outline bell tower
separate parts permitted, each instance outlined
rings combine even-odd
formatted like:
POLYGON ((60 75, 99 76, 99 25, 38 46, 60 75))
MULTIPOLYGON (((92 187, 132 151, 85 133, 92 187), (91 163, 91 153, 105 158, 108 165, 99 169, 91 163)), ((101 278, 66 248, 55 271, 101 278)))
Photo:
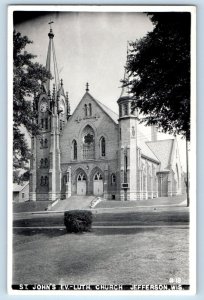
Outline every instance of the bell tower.
MULTIPOLYGON (((122 91, 120 97, 117 102, 119 107, 119 158, 120 180, 120 200, 125 201, 138 199, 137 190, 137 134, 138 114, 136 109, 133 109, 133 103, 134 101, 130 95, 128 88, 128 86, 123 86, 122 91)), ((125 71, 124 81, 126 81, 128 76, 125 71)))
POLYGON ((38 113, 37 122, 39 127, 39 131, 38 135, 32 137, 31 148, 32 155, 31 160, 30 194, 30 199, 34 201, 39 200, 48 200, 53 201, 61 197, 61 167, 59 138, 70 115, 70 108, 68 94, 64 92, 63 81, 59 79, 57 63, 54 45, 54 34, 51 25, 54 22, 49 22, 50 30, 48 34, 49 41, 46 64, 46 68, 51 74, 53 78, 48 80, 43 84, 42 84, 40 93, 35 98, 35 108, 38 113))

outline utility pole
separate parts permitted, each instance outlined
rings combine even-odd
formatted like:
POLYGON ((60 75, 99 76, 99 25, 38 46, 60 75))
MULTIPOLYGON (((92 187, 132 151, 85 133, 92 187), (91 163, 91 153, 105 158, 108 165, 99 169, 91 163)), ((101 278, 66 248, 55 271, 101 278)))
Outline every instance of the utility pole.
POLYGON ((186 184, 187 200, 187 206, 188 208, 190 204, 189 191, 189 170, 188 155, 188 145, 187 136, 186 138, 186 172, 187 172, 186 176, 187 174, 186 179, 186 184))

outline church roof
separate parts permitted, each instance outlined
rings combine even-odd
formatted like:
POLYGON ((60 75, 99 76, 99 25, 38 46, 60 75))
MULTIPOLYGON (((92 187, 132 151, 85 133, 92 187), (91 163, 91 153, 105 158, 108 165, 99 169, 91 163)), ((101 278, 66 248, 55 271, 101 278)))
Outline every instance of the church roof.
POLYGON ((141 128, 140 129, 140 124, 138 124, 137 131, 137 146, 141 149, 141 153, 144 157, 151 158, 149 159, 153 160, 158 163, 160 162, 156 155, 153 153, 146 143, 148 141, 147 137, 143 134, 141 128))
POLYGON ((105 114, 108 114, 111 119, 116 123, 118 123, 118 118, 119 118, 118 114, 117 114, 114 112, 109 108, 99 101, 95 99, 94 99, 99 106, 107 113, 105 114))
POLYGON ((155 154, 161 163, 161 171, 169 170, 171 162, 173 148, 175 139, 168 139, 166 140, 160 140, 153 142, 147 142, 148 147, 150 148, 153 153, 155 153, 155 154))
POLYGON ((30 182, 25 182, 27 183, 22 183, 22 186, 21 184, 13 183, 13 192, 19 192, 23 190, 29 183, 30 182))
POLYGON ((142 140, 138 139, 137 144, 138 146, 141 150, 141 154, 146 157, 151 159, 158 163, 161 161, 157 158, 157 157, 151 150, 148 146, 146 142, 142 140))

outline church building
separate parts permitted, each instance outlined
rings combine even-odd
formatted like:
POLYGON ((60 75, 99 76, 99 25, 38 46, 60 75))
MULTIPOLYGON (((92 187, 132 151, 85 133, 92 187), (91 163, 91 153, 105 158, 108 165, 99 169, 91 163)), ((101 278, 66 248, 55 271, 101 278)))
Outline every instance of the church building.
POLYGON ((85 92, 73 113, 70 113, 70 105, 68 95, 64 90, 63 81, 59 79, 54 48, 54 35, 51 27, 49 34, 49 41, 46 68, 50 71, 53 63, 54 67, 54 86, 51 87, 51 79, 42 86, 41 93, 34 98, 34 105, 38 112, 38 123, 40 127, 40 134, 32 137, 32 155, 30 163, 30 189, 29 194, 30 200, 37 201, 46 200, 67 199, 73 195, 83 196, 88 195, 99 196, 107 200, 119 200, 123 201, 134 200, 142 200, 164 196, 173 196, 183 193, 183 174, 179 156, 177 139, 157 140, 157 133, 155 127, 152 127, 152 141, 139 137, 143 136, 139 123, 139 116, 137 110, 132 112, 132 100, 126 88, 122 88, 121 96, 117 100, 119 116, 92 96, 87 82, 85 92))

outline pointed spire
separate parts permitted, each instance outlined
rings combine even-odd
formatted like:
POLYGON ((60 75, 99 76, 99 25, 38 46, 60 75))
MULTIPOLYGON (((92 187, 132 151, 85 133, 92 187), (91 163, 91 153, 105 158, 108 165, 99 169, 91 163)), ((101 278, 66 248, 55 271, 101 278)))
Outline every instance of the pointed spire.
MULTIPOLYGON (((59 74, 58 70, 56 57, 55 52, 54 44, 53 37, 54 39, 54 34, 51 25, 55 22, 51 21, 48 23, 50 26, 50 30, 48 34, 49 40, 47 56, 46 63, 46 69, 52 74, 56 87, 57 91, 59 88, 59 74)), ((46 86, 46 89, 47 93, 50 88, 50 84, 51 80, 49 79, 48 79, 45 86, 46 86)))
POLYGON ((129 41, 127 41, 127 48, 126 57, 127 55, 126 60, 126 64, 124 68, 125 69, 123 82, 122 89, 121 93, 120 98, 123 97, 130 97, 129 90, 129 86, 125 84, 127 82, 128 84, 129 80, 127 69, 127 65, 128 61, 129 50, 128 45, 129 47, 129 41))
POLYGON ((89 92, 89 83, 87 81, 86 86, 86 92, 89 92))

